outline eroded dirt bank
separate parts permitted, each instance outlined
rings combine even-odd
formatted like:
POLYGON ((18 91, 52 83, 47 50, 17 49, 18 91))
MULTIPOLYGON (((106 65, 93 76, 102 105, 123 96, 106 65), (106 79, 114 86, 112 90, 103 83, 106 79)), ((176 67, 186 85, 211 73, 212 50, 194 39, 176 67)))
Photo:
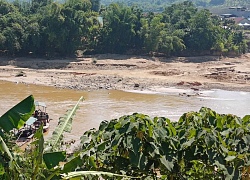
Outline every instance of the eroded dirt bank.
POLYGON ((250 53, 236 58, 219 57, 211 56, 163 58, 141 57, 131 56, 107 54, 103 55, 97 55, 90 57, 85 57, 74 59, 56 59, 52 60, 23 58, 0 58, 0 80, 10 81, 18 83, 36 84, 81 90, 112 89, 127 90, 151 90, 156 91, 161 88, 167 87, 190 88, 195 90, 204 89, 211 89, 215 88, 220 89, 250 91, 250 53))

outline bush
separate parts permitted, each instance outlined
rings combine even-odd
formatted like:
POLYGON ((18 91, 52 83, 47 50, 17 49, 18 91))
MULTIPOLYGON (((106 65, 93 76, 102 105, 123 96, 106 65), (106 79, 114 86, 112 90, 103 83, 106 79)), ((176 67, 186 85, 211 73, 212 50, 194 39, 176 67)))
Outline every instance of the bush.
POLYGON ((201 108, 199 112, 189 112, 181 116, 178 122, 172 122, 168 119, 163 117, 150 118, 149 116, 137 113, 109 121, 103 121, 100 125, 98 130, 93 129, 84 133, 81 138, 83 151, 81 168, 87 170, 99 170, 139 177, 151 177, 161 176, 162 179, 223 179, 239 179, 246 175, 246 170, 250 164, 249 158, 250 132, 249 126, 250 116, 246 116, 242 119, 231 114, 225 115, 217 113, 208 108, 201 108))

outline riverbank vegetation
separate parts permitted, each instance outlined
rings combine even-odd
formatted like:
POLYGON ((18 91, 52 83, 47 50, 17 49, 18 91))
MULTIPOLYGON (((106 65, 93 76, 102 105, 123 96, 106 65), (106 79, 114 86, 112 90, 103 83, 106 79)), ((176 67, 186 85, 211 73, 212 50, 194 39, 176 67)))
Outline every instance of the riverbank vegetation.
POLYGON ((231 114, 219 114, 208 108, 201 108, 199 112, 189 112, 182 115, 178 122, 173 122, 164 117, 156 117, 152 118, 146 115, 136 113, 108 121, 104 121, 100 123, 99 129, 92 129, 82 134, 80 146, 74 152, 69 154, 65 149, 63 141, 63 133, 69 131, 72 123, 72 118, 82 97, 72 110, 59 120, 59 124, 52 136, 49 140, 44 141, 42 127, 35 133, 34 140, 25 151, 20 151, 10 138, 10 129, 17 128, 23 123, 28 116, 18 116, 25 113, 27 115, 34 111, 33 95, 20 102, 27 105, 25 108, 21 108, 21 114, 17 115, 20 108, 20 104, 7 112, 8 116, 4 115, 0 118, 0 122, 9 118, 11 124, 6 129, 6 123, 0 124, 1 130, 0 178, 5 179, 65 179, 85 177, 89 179, 97 179, 101 176, 105 179, 112 177, 116 179, 128 178, 143 179, 249 179, 249 165, 250 126, 249 127, 250 117, 248 114, 243 119, 231 114))
POLYGON ((238 55, 247 52, 247 45, 242 31, 238 31, 236 26, 231 22, 225 21, 216 16, 213 16, 207 9, 199 10, 190 2, 185 2, 178 4, 174 4, 166 8, 160 13, 145 13, 140 9, 136 7, 129 7, 117 4, 110 4, 109 6, 100 8, 100 1, 96 0, 69 0, 64 3, 60 3, 49 1, 45 1, 33 0, 29 2, 21 1, 15 1, 11 3, 4 0, 0 0, 0 51, 1 55, 22 56, 26 56, 31 55, 36 57, 47 56, 45 57, 66 56, 70 56, 74 55, 78 52, 82 52, 86 54, 107 53, 134 54, 145 54, 169 56, 178 55, 201 55, 212 54, 221 55, 225 54, 238 55))

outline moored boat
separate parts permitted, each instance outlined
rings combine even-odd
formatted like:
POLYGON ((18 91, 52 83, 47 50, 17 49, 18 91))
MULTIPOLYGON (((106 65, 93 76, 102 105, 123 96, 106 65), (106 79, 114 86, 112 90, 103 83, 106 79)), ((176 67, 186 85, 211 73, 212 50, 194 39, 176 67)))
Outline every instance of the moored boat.
POLYGON ((17 139, 16 140, 17 145, 20 146, 24 145, 25 144, 30 141, 33 137, 34 135, 34 131, 32 127, 35 121, 36 123, 37 119, 33 117, 30 117, 26 122, 22 128, 18 130, 17 129, 16 135, 17 139))
POLYGON ((49 121, 50 121, 48 113, 46 111, 47 106, 46 105, 44 102, 41 102, 35 101, 35 107, 36 105, 35 111, 31 117, 29 118, 21 129, 17 130, 16 135, 17 138, 16 143, 20 146, 24 145, 32 139, 35 133, 40 127, 42 124, 43 126, 43 132, 47 132, 49 130, 50 124, 49 126, 49 121))
POLYGON ((49 121, 50 121, 48 113, 46 111, 47 106, 46 105, 44 102, 41 102, 35 101, 36 109, 33 115, 33 117, 37 119, 33 124, 33 129, 36 130, 43 124, 43 131, 46 132, 49 130, 49 121))

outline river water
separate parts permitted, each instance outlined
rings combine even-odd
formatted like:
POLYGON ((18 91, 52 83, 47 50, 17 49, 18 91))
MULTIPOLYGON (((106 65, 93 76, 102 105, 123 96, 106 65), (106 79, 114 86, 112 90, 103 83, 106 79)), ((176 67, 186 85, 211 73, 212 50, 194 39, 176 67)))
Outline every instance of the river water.
POLYGON ((191 96, 196 93, 191 90, 185 90, 173 88, 158 88, 157 92, 153 91, 133 91, 129 92, 114 90, 101 90, 88 92, 84 91, 78 91, 66 89, 60 89, 52 87, 41 86, 33 85, 19 84, 8 82, 0 81, 0 115, 4 114, 6 111, 31 94, 35 96, 35 100, 45 102, 47 106, 47 112, 53 120, 50 123, 51 127, 47 137, 49 137, 58 122, 59 117, 63 115, 68 110, 73 107, 80 97, 83 96, 85 100, 80 103, 80 108, 77 112, 74 118, 72 132, 66 135, 66 140, 78 140, 81 135, 87 130, 94 128, 98 128, 99 124, 102 120, 110 120, 114 118, 118 118, 124 115, 129 115, 135 112, 147 114, 152 117, 159 116, 163 116, 175 121, 184 113, 190 111, 198 111, 202 107, 208 107, 219 113, 226 114, 230 113, 242 117, 247 114, 250 114, 250 92, 241 92, 218 90, 201 91, 198 96, 191 96))

